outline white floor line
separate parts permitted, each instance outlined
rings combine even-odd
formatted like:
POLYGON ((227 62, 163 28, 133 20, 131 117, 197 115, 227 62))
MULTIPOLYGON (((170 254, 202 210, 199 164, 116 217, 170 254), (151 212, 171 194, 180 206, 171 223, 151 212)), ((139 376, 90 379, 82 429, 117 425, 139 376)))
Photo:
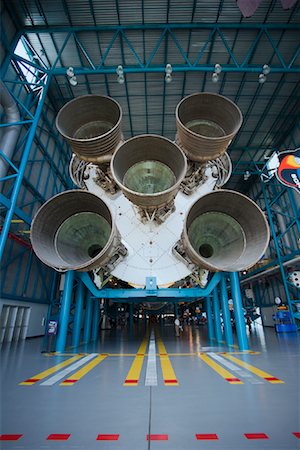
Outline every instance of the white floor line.
POLYGON ((147 364, 145 382, 145 386, 157 386, 158 382, 157 381, 157 375, 156 358, 156 354, 155 335, 153 329, 150 336, 147 364))
POLYGON ((93 353, 87 356, 86 356, 70 366, 63 370, 59 372, 58 373, 47 380, 40 384, 42 386, 48 386, 52 385, 63 378, 70 373, 74 371, 78 368, 97 356, 99 354, 97 353, 93 353))
POLYGON ((217 361, 219 362, 226 367, 235 372, 237 372, 240 377, 247 378, 250 383, 255 384, 263 384, 263 381, 259 380, 253 376, 250 372, 244 370, 238 366, 222 357, 222 356, 216 354, 212 352, 208 352, 207 354, 217 361))

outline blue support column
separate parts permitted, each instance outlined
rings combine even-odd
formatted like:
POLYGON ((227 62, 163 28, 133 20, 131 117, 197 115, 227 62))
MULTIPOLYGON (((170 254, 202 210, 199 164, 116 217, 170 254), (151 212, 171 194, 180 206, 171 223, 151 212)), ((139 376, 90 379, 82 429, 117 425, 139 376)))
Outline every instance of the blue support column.
POLYGON ((221 299, 223 318, 225 337, 226 343, 228 346, 232 346, 234 342, 233 337, 231 321, 229 308, 228 303, 228 297, 226 283, 226 277, 224 274, 221 280, 221 299))
POLYGON ((208 339, 210 340, 214 339, 214 330, 212 316, 211 298, 208 296, 206 299, 206 312, 207 316, 208 334, 208 339))
POLYGON ((92 314, 92 310, 93 302, 91 298, 91 294, 92 293, 88 292, 86 298, 85 320, 84 325, 84 332, 83 341, 84 343, 88 343, 90 341, 91 331, 92 314))
POLYGON ((78 282, 76 296, 76 302, 74 320, 73 325, 72 346, 77 347, 79 346, 80 342, 81 327, 82 321, 83 302, 84 298, 84 291, 85 289, 83 284, 80 279, 78 282))
POLYGON ((217 342, 222 342, 222 335, 221 324, 220 311, 220 307, 218 293, 218 287, 216 286, 213 291, 213 305, 214 317, 215 333, 217 342))
POLYGON ((130 304, 129 302, 129 324, 130 332, 132 332, 133 328, 133 319, 134 305, 132 301, 130 304))
POLYGON ((237 272, 230 272, 231 289, 234 308, 234 312, 236 327, 238 342, 240 350, 248 350, 248 342, 247 338, 245 321, 242 306, 242 300, 240 288, 239 277, 237 272))
POLYGON ((69 320, 71 303, 72 299, 72 295, 74 276, 74 271, 67 271, 65 277, 65 281, 63 294, 61 304, 59 318, 58 331, 58 335, 56 343, 56 352, 64 352, 65 350, 69 320))
POLYGON ((92 301, 93 305, 93 309, 92 328, 92 341, 96 341, 98 337, 99 326, 100 316, 100 308, 99 301, 100 300, 96 299, 92 301))
POLYGON ((174 302, 174 311, 175 319, 178 315, 178 303, 174 302))

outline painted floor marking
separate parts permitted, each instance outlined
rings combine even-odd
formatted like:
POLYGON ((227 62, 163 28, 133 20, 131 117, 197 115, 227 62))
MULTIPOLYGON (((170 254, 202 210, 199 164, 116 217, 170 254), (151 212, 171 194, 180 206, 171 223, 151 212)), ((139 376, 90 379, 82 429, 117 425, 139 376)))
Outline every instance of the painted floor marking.
POLYGON ((219 374, 224 379, 231 384, 243 384, 243 382, 238 378, 233 375, 228 371, 218 364, 206 354, 204 353, 199 353, 198 355, 201 360, 203 361, 219 374))
POLYGON ((281 384, 285 382, 281 380, 260 369, 257 368, 227 353, 224 353, 224 357, 247 369, 248 370, 253 373, 267 381, 273 384, 281 384))
POLYGON ((91 355, 86 356, 79 361, 78 361, 62 371, 40 384, 40 386, 50 386, 54 384, 58 381, 59 381, 70 373, 72 372, 89 361, 99 354, 95 353, 89 354, 91 355))
POLYGON ((16 441, 20 439, 23 435, 21 434, 1 434, 0 437, 0 441, 16 441))
POLYGON ((210 434, 201 433, 203 434, 196 434, 196 439, 199 440, 217 440, 219 439, 217 434, 208 433, 210 434))
POLYGON ((115 441, 119 440, 119 436, 121 436, 118 434, 100 434, 98 435, 96 440, 109 441, 115 441))
POLYGON ((67 360, 62 362, 61 363, 50 368, 36 375, 31 378, 19 383, 19 385, 32 385, 47 377, 53 373, 57 372, 58 371, 62 368, 67 366, 78 360, 82 358, 82 354, 78 354, 67 360))
POLYGON ((141 371, 143 364, 149 336, 149 335, 148 331, 145 335, 143 340, 139 348, 134 360, 132 364, 125 380, 123 384, 123 386, 137 386, 139 381, 141 371))
POLYGON ((260 439, 269 439, 269 436, 264 433, 245 433, 244 435, 247 439, 251 440, 260 439))
POLYGON ((146 374, 145 381, 145 386, 157 386, 158 382, 157 381, 157 375, 156 356, 156 352, 155 337, 154 330, 152 330, 151 333, 149 342, 149 346, 147 362, 146 374))
POLYGON ((158 334, 157 337, 157 342, 160 361, 164 383, 165 386, 178 386, 179 384, 168 355, 166 349, 160 336, 158 334))
POLYGON ((212 352, 208 352, 207 354, 220 363, 229 369, 237 373, 239 377, 241 377, 245 378, 252 384, 263 384, 263 381, 258 380, 248 371, 246 371, 242 369, 238 366, 227 360, 220 355, 218 355, 212 352))
POLYGON ((72 434, 50 434, 47 438, 46 440, 58 440, 60 441, 65 440, 63 441, 67 440, 68 440, 71 435, 72 434))
POLYGON ((149 436, 149 433, 146 437, 146 440, 149 441, 149 440, 152 441, 164 440, 168 440, 168 434, 150 434, 149 436))
POLYGON ((62 386, 72 386, 90 371, 105 359, 106 359, 108 355, 106 354, 100 354, 93 360, 78 371, 75 374, 71 375, 71 378, 68 378, 61 383, 59 384, 62 386))

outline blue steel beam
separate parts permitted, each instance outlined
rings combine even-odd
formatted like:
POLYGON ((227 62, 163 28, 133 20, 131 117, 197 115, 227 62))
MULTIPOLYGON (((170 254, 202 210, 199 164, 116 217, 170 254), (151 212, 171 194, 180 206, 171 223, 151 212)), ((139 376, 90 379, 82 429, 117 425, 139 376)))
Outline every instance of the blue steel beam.
POLYGON ((70 312, 72 299, 72 294, 74 278, 74 272, 70 271, 66 273, 65 280, 65 284, 62 299, 59 317, 59 323, 58 334, 56 344, 56 352, 64 352, 66 344, 70 312))
POLYGON ((60 33, 90 31, 116 31, 137 30, 163 30, 168 29, 173 30, 177 30, 189 29, 193 30, 206 29, 210 30, 214 29, 219 30, 263 30, 264 32, 272 30, 300 30, 300 23, 264 23, 266 24, 258 23, 184 23, 170 23, 166 24, 155 23, 151 24, 116 25, 76 26, 69 27, 63 26, 58 27, 52 26, 24 26, 20 34, 35 34, 55 32, 60 33))
POLYGON ((230 275, 231 289, 232 297, 234 308, 234 313, 236 329, 239 346, 240 350, 248 350, 248 343, 245 325, 245 322, 242 305, 242 300, 239 281, 239 276, 237 272, 232 272, 228 275, 230 275))
POLYGON ((220 273, 215 273, 209 283, 205 288, 195 287, 186 289, 170 288, 144 289, 140 288, 132 289, 110 289, 106 288, 102 289, 97 288, 87 273, 82 273, 78 272, 77 275, 93 295, 98 298, 119 299, 119 301, 126 300, 139 302, 145 299, 152 302, 166 300, 175 302, 190 299, 196 299, 202 297, 206 297, 210 294, 220 281, 222 276, 220 273))
POLYGON ((77 285, 76 298, 76 302, 74 319, 73 324, 72 345, 72 346, 76 347, 79 346, 80 341, 80 337, 82 322, 83 305, 84 299, 84 287, 81 281, 79 280, 77 285))
POLYGON ((220 306, 218 292, 218 287, 216 286, 213 291, 213 307, 214 319, 215 333, 217 342, 222 342, 222 332, 221 325, 220 310, 220 306))
POLYGON ((51 78, 52 77, 48 76, 45 84, 36 110, 34 119, 30 130, 28 136, 26 144, 23 152, 21 161, 18 173, 10 200, 10 208, 7 212, 3 226, 0 241, 0 259, 2 259, 7 237, 9 232, 11 221, 13 217, 15 210, 17 202, 20 189, 22 185, 23 178, 30 152, 31 148, 35 135, 36 130, 38 123, 46 97, 51 78))
MULTIPOLYGON (((280 269, 281 274, 287 301, 290 311, 293 311, 290 294, 286 278, 285 270, 283 264, 283 258, 281 254, 279 245, 277 237, 272 214, 270 205, 268 200, 265 183, 261 182, 262 192, 264 199, 269 222, 271 230, 271 234, 273 238, 280 269)), ((295 319, 292 313, 293 324, 295 323, 295 319)), ((288 258, 290 259, 291 254, 288 258)))
MULTIPOLYGON (((115 73, 115 67, 104 66, 106 59, 119 36, 122 47, 124 40, 136 61, 136 65, 124 69, 124 73, 164 72, 164 66, 152 66, 151 63, 164 40, 170 36, 181 54, 186 64, 179 65, 174 65, 174 72, 178 71, 214 71, 214 64, 200 64, 200 61, 208 45, 212 45, 216 36, 218 36, 229 56, 232 63, 222 64, 222 72, 248 72, 261 73, 262 69, 261 65, 250 64, 249 61, 256 50, 260 40, 262 37, 266 38, 277 57, 276 63, 273 63, 271 68, 273 73, 281 73, 300 72, 300 67, 296 63, 300 50, 298 46, 290 60, 286 62, 281 54, 278 43, 276 44, 270 33, 272 30, 291 31, 295 31, 300 30, 300 24, 182 24, 158 24, 148 25, 126 26, 115 26, 65 27, 58 28, 54 27, 25 27, 22 32, 29 37, 32 32, 36 35, 40 33, 62 33, 67 34, 61 48, 56 50, 60 58, 71 35, 80 42, 75 33, 91 32, 115 32, 102 58, 99 66, 93 61, 84 47, 82 51, 92 67, 89 68, 75 67, 76 74, 111 73, 115 73), (126 34, 129 30, 137 30, 142 32, 154 30, 160 30, 161 34, 148 60, 142 62, 126 34), (229 30, 242 32, 242 30, 259 30, 255 43, 248 51, 244 59, 240 64, 223 32, 229 30), (176 30, 185 30, 190 31, 202 29, 210 30, 209 36, 203 46, 194 62, 190 61, 187 54, 183 49, 180 43, 180 39, 176 35, 176 30)), ((65 74, 65 68, 56 68, 57 58, 52 67, 54 75, 58 75, 65 74)))
POLYGON ((207 296, 206 301, 206 312, 207 316, 208 334, 208 339, 210 340, 214 339, 215 334, 214 331, 214 325, 212 315, 212 311, 211 300, 210 296, 207 296))
POLYGON ((228 298, 226 282, 226 275, 222 275, 221 286, 221 298, 222 310, 224 329, 226 344, 231 347, 234 343, 233 338, 231 321, 229 307, 228 302, 228 298))

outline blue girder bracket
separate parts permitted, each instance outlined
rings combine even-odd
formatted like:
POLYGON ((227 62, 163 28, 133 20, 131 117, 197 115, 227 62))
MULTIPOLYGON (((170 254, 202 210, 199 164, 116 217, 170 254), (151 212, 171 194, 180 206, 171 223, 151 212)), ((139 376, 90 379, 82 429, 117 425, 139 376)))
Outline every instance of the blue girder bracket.
POLYGON ((122 289, 114 289, 108 288, 98 289, 93 282, 87 273, 77 273, 78 276, 93 295, 98 298, 108 298, 113 300, 124 301, 130 300, 132 302, 140 302, 146 300, 153 302, 170 301, 168 302, 191 301, 203 297, 207 297, 219 283, 222 277, 221 273, 215 273, 209 283, 205 288, 196 287, 184 289, 176 288, 157 288, 156 279, 155 277, 146 277, 146 288, 122 289))

